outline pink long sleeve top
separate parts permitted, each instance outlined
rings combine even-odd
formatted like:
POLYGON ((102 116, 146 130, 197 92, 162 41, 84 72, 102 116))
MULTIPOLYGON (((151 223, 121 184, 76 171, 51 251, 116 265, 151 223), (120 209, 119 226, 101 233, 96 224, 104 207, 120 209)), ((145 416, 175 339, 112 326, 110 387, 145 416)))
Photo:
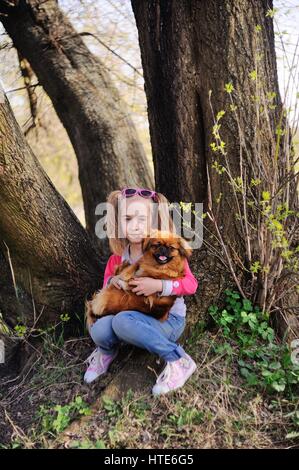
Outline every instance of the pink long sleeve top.
MULTIPOLYGON (((186 316, 186 307, 183 296, 186 295, 194 295, 198 287, 198 282, 192 273, 189 266, 187 259, 185 259, 185 277, 173 280, 162 280, 163 286, 163 290, 159 295, 161 296, 176 295, 177 297, 170 311, 172 313, 183 316, 186 316)), ((121 264, 125 259, 131 263, 132 263, 129 252, 129 245, 127 245, 122 256, 112 254, 108 260, 105 270, 103 286, 104 288, 109 282, 110 278, 114 276, 114 272, 115 266, 121 264)))

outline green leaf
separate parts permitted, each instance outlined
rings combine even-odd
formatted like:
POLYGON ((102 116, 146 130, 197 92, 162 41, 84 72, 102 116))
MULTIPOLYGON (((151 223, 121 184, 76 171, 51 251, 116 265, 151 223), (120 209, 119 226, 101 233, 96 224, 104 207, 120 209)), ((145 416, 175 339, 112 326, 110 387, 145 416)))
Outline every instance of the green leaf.
POLYGON ((229 83, 226 83, 225 86, 225 90, 227 93, 231 94, 234 89, 233 85, 230 81, 229 83))
POLYGON ((248 311, 251 311, 252 309, 252 304, 250 300, 248 299, 243 299, 243 308, 248 311))
POLYGON ((277 382, 273 382, 271 385, 273 389, 279 392, 281 392, 285 390, 285 384, 280 384, 277 382))
POLYGON ((280 362, 278 361, 274 362, 273 362, 269 364, 269 368, 273 370, 276 370, 281 368, 282 367, 280 362))
POLYGON ((262 197, 263 201, 269 201, 270 199, 270 192, 268 191, 263 191, 262 193, 262 197))

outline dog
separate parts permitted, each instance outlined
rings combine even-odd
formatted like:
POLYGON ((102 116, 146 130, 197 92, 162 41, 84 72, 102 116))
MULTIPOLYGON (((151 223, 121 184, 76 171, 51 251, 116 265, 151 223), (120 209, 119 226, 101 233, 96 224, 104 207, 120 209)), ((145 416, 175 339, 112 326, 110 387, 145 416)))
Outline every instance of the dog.
POLYGON ((116 314, 121 311, 126 310, 136 310, 152 316, 161 321, 167 320, 169 312, 176 298, 174 295, 158 297, 155 293, 149 296, 137 295, 131 290, 136 286, 131 286, 127 283, 135 277, 151 277, 157 279, 168 279, 173 280, 184 277, 184 262, 191 257, 192 251, 191 247, 185 239, 175 234, 165 231, 156 230, 151 236, 145 238, 142 244, 143 254, 141 258, 132 265, 127 260, 115 268, 114 275, 120 274, 122 289, 118 289, 112 285, 107 286, 94 293, 91 300, 85 302, 85 308, 86 322, 89 327, 99 318, 107 315, 116 314))

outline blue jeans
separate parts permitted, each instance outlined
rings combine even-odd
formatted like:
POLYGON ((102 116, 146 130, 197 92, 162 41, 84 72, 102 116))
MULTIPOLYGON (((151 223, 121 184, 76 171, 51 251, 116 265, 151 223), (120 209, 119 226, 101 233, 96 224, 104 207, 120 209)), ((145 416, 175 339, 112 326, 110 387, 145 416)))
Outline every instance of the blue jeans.
POLYGON ((186 354, 183 348, 179 345, 175 343, 184 330, 186 321, 184 317, 174 314, 170 314, 168 319, 163 322, 141 312, 133 310, 122 311, 115 315, 110 315, 100 318, 93 324, 89 330, 90 335, 95 343, 104 354, 113 354, 117 348, 118 344, 122 341, 147 350, 152 353, 157 355, 170 362, 178 359, 186 354))

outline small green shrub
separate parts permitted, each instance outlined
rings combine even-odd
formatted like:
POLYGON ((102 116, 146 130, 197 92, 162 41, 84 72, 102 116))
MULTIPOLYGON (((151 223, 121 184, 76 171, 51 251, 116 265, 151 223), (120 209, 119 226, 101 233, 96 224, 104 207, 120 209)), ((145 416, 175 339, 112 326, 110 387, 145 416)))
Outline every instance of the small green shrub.
POLYGON ((43 405, 41 405, 37 415, 41 420, 41 424, 42 432, 53 434, 55 435, 63 431, 70 423, 73 420, 79 415, 88 415, 92 412, 90 409, 80 396, 76 396, 75 400, 66 405, 57 405, 52 408, 48 408, 43 405))
POLYGON ((239 293, 227 289, 225 292, 225 308, 221 309, 214 305, 209 307, 209 312, 217 325, 221 328, 222 338, 222 343, 217 346, 216 352, 224 353, 230 356, 237 355, 237 362, 239 366, 241 375, 246 381, 248 385, 256 386, 270 392, 283 392, 290 389, 291 386, 299 383, 299 364, 295 364, 292 360, 290 347, 285 341, 279 342, 275 336, 275 332, 269 323, 269 315, 261 311, 257 306, 253 306, 250 300, 242 298, 239 293))

